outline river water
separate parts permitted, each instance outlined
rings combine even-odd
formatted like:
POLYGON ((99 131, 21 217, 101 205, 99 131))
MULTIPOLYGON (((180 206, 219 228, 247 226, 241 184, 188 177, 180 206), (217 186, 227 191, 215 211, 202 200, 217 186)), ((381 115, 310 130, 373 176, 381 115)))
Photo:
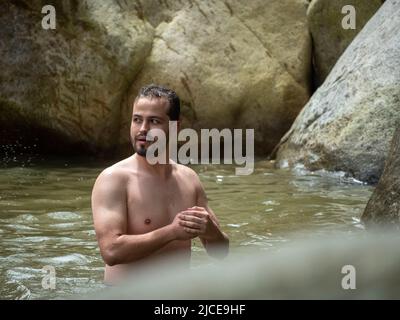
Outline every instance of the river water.
MULTIPOLYGON (((74 294, 83 294, 102 288, 103 266, 93 229, 90 205, 91 190, 96 177, 109 163, 80 160, 52 160, 13 166, 9 164, 0 168, 0 299, 27 299, 62 298, 74 294), (52 290, 41 284, 46 273, 44 266, 53 266, 56 273, 56 287, 52 290)), ((233 165, 200 165, 192 167, 200 176, 208 196, 210 205, 218 217, 223 230, 229 235, 232 254, 254 250, 276 250, 286 243, 314 236, 340 233, 344 237, 353 237, 364 230, 359 218, 373 189, 340 173, 328 173, 324 171, 311 173, 299 168, 292 170, 274 169, 270 162, 257 161, 252 175, 236 177, 233 165)), ((212 263, 197 239, 193 244, 192 267, 212 263)))

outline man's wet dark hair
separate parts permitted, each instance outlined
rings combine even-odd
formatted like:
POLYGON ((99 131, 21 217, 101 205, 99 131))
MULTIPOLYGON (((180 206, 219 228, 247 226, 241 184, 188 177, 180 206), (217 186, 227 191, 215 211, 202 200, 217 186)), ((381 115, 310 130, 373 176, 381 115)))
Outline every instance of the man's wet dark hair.
POLYGON ((135 100, 136 101, 141 98, 164 98, 168 100, 169 104, 169 108, 168 115, 171 121, 178 121, 180 114, 180 100, 176 92, 168 88, 153 84, 151 84, 141 88, 138 95, 135 100))

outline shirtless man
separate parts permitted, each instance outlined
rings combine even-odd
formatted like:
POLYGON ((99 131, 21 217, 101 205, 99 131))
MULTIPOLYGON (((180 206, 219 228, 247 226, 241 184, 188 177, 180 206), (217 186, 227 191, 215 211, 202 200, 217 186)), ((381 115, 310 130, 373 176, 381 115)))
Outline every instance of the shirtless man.
MULTIPOLYGON (((206 195, 197 174, 191 169, 170 160, 168 164, 149 164, 146 159, 146 151, 152 142, 145 139, 150 129, 160 129, 164 131, 168 140, 169 121, 179 121, 180 100, 174 91, 158 86, 150 85, 141 89, 134 103, 130 133, 131 141, 136 153, 132 156, 119 162, 104 170, 96 180, 92 194, 92 208, 95 230, 102 257, 106 264, 104 280, 109 284, 115 283, 138 263, 174 252, 180 252, 184 262, 189 266, 191 249, 191 239, 199 237, 209 255, 222 258, 229 252, 229 239, 221 229, 215 215, 208 205, 206 195)), ((164 151, 168 159, 168 144, 164 151)))

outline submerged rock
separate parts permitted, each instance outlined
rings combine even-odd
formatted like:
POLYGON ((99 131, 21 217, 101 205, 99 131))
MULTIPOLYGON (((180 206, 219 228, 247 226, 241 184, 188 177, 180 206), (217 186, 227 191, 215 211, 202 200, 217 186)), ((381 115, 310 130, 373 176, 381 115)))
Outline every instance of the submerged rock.
POLYGON ((368 226, 393 226, 396 228, 400 228, 400 126, 393 137, 391 147, 382 176, 367 205, 362 217, 362 221, 368 226))
POLYGON ((394 131, 400 120, 400 1, 387 0, 346 50, 337 63, 322 86, 315 93, 299 115, 291 128, 281 140, 277 155, 277 163, 279 167, 292 166, 300 162, 312 170, 324 168, 330 170, 347 172, 357 179, 375 184, 381 175, 394 131))

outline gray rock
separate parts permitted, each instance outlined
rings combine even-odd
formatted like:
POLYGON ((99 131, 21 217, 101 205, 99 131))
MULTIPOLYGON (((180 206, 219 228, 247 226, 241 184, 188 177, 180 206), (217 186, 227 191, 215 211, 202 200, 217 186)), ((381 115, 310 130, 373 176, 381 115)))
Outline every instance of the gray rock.
POLYGON ((313 61, 315 73, 315 81, 317 86, 321 85, 341 55, 351 42, 382 4, 382 0, 337 0, 333 1, 329 0, 313 0, 310 4, 307 13, 307 18, 310 32, 312 36, 313 44, 313 61), (345 16, 342 12, 342 8, 346 5, 351 5, 355 8, 356 14, 356 29, 346 29, 342 28, 342 21, 345 16))
POLYGON ((389 155, 386 162, 384 171, 375 190, 374 191, 367 205, 362 217, 362 221, 368 226, 393 226, 399 230, 400 224, 400 146, 400 126, 394 134, 389 155))
POLYGON ((346 50, 337 63, 322 86, 315 93, 299 115, 291 128, 281 140, 277 154, 277 166, 282 167, 293 166, 299 162, 312 170, 317 169, 342 170, 360 180, 376 184, 382 173, 385 160, 395 128, 400 124, 400 0, 386 1, 346 50))

